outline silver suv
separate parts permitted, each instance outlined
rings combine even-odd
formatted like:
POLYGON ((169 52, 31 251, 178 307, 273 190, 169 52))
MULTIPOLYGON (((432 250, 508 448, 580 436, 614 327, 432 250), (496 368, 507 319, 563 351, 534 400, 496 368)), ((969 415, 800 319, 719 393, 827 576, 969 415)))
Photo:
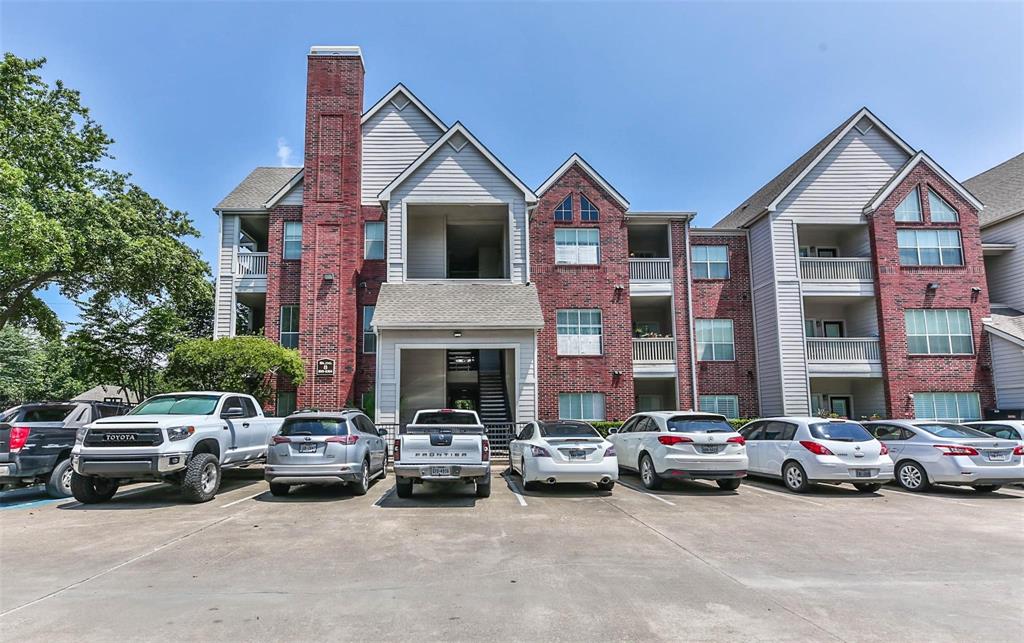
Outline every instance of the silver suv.
POLYGON ((365 495, 372 479, 386 477, 387 463, 386 430, 378 430, 372 421, 360 411, 352 409, 339 412, 300 412, 287 416, 278 434, 273 437, 268 448, 265 478, 270 484, 271 494, 280 496, 288 494, 292 485, 307 484, 347 484, 355 495, 365 495))

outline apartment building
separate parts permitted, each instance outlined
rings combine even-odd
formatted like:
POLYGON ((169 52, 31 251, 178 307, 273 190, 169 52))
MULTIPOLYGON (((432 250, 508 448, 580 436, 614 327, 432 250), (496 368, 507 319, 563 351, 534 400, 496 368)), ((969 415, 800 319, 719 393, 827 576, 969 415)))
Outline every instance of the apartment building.
POLYGON ((358 403, 373 407, 378 422, 404 422, 417 407, 470 406, 491 424, 551 417, 622 420, 637 409, 698 408, 737 417, 827 411, 856 418, 869 415, 973 417, 994 404, 987 340, 981 329, 989 309, 978 223, 981 203, 925 154, 912 149, 866 109, 859 111, 711 229, 693 228, 693 212, 640 212, 594 167, 574 153, 539 186, 528 187, 462 123, 447 124, 400 83, 364 111, 363 58, 358 47, 313 47, 308 57, 304 165, 297 168, 257 168, 214 208, 221 220, 215 336, 258 332, 300 351, 307 365, 308 379, 297 391, 287 382, 277 382, 277 411, 358 403))

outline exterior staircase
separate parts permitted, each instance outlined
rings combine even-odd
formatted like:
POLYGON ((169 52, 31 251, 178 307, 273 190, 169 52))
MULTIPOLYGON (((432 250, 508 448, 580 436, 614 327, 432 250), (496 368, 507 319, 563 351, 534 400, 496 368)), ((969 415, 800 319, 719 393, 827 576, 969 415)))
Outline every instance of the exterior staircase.
POLYGON ((479 395, 480 403, 479 416, 484 424, 495 424, 508 423, 512 422, 507 392, 501 371, 480 371, 478 375, 479 381, 479 395))

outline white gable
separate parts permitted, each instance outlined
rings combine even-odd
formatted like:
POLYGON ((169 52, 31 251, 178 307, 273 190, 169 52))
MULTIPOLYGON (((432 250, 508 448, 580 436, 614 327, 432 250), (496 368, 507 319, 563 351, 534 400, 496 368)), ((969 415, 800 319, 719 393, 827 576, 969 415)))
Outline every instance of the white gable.
POLYGON ((376 205, 378 193, 406 168, 444 133, 434 119, 424 111, 404 93, 400 92, 379 107, 362 123, 362 203, 376 205))

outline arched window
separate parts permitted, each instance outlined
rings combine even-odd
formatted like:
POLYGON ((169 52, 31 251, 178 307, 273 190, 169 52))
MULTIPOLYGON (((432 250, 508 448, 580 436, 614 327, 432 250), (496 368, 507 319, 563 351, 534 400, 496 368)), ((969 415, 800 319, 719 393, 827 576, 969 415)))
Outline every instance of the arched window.
POLYGON ((581 194, 581 221, 597 221, 599 218, 599 211, 587 198, 587 197, 581 194))
POLYGON ((572 195, 570 194, 563 200, 555 210, 554 215, 555 221, 572 221, 573 217, 572 210, 572 195))

